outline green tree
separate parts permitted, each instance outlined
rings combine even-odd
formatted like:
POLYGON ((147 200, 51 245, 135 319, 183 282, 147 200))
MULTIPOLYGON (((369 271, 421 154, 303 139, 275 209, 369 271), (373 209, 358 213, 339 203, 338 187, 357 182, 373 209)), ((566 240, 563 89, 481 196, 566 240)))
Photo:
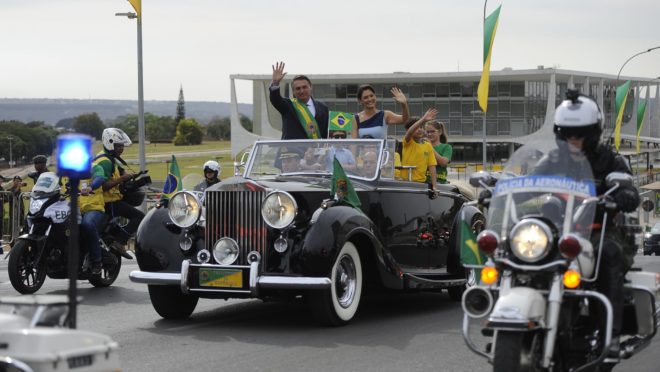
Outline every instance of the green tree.
MULTIPOLYGON (((138 138, 138 118, 136 114, 126 115, 120 116, 109 122, 108 123, 107 127, 113 127, 118 128, 122 130, 130 137, 133 142, 137 142, 138 138)), ((146 113, 145 116, 146 119, 146 113)))
POLYGON ((176 135, 172 143, 177 146, 184 145, 194 145, 201 144, 204 134, 203 127, 194 119, 184 119, 179 122, 176 131, 176 135))
POLYGON ((213 117, 207 126, 206 130, 208 138, 218 140, 230 140, 231 134, 231 125, 229 117, 225 117, 221 118, 216 116, 217 117, 213 117))
POLYGON ((19 121, 12 120, 10 121, 0 121, 0 157, 10 160, 10 142, 9 137, 11 137, 11 158, 15 161, 19 161, 28 162, 34 155, 41 154, 50 155, 53 151, 55 146, 56 138, 58 133, 51 127, 46 125, 42 122, 32 122, 28 125, 19 121))
POLYGON ((71 117, 73 118, 67 118, 59 120, 55 125, 56 128, 72 129, 74 124, 75 118, 71 117))
POLYGON ((76 132, 87 134, 97 139, 101 139, 102 133, 105 128, 104 124, 96 112, 92 113, 85 113, 80 115, 76 117, 74 121, 73 128, 76 132))
POLYGON ((176 121, 170 116, 157 116, 150 113, 145 113, 145 130, 147 139, 153 142, 165 142, 163 141, 171 142, 176 134, 176 121))
POLYGON ((178 124, 181 120, 185 119, 185 104, 183 90, 181 85, 180 89, 177 105, 175 121, 178 124))
POLYGON ((247 117, 243 115, 241 115, 240 118, 241 125, 247 130, 251 132, 252 132, 253 127, 253 123, 252 120, 247 117))

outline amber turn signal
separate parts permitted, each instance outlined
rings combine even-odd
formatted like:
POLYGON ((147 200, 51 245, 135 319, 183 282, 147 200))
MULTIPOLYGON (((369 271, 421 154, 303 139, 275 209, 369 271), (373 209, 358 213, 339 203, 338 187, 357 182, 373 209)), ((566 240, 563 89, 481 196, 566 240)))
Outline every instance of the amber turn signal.
POLYGON ((563 282, 565 287, 571 289, 577 288, 580 284, 581 278, 580 274, 576 271, 572 270, 569 270, 564 273, 563 280, 563 282))
POLYGON ((498 270, 493 267, 486 267, 482 269, 481 274, 481 279, 482 283, 490 285, 496 282, 498 278, 498 270))

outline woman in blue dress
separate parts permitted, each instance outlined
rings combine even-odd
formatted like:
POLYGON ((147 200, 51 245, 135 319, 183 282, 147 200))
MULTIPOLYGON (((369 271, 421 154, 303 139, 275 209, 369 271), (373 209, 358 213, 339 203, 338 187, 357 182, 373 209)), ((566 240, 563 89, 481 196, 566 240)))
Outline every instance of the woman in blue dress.
POLYGON ((353 127, 352 138, 362 138, 366 136, 370 138, 385 139, 387 135, 387 125, 394 125, 405 124, 409 117, 409 110, 407 100, 404 94, 399 88, 395 87, 391 89, 394 100, 402 106, 402 114, 400 115, 388 110, 378 110, 377 105, 375 91, 371 85, 363 85, 358 88, 357 94, 358 102, 362 105, 363 110, 355 115, 357 125, 353 127))

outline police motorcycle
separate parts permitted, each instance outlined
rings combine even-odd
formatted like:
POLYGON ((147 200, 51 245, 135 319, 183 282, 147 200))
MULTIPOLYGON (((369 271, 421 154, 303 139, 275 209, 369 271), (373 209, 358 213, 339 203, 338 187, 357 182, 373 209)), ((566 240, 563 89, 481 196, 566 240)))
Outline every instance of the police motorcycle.
MULTIPOLYGON (((623 359, 629 358, 650 343, 659 324, 658 302, 660 275, 632 269, 626 274, 624 293, 624 318, 620 337, 612 338, 613 311, 610 300, 596 290, 596 285, 608 213, 614 213, 616 206, 609 197, 619 187, 630 185, 632 181, 628 174, 612 173, 606 179, 607 193, 597 197, 591 169, 587 160, 575 161, 571 170, 574 177, 558 176, 567 173, 565 169, 547 169, 540 175, 534 169, 542 158, 563 144, 554 140, 528 144, 517 150, 501 173, 476 172, 470 179, 471 185, 485 188, 477 202, 488 209, 486 228, 476 238, 476 248, 486 256, 485 265, 464 265, 480 273, 480 283, 465 290, 462 300, 464 315, 462 333, 467 346, 475 353, 488 359, 495 371, 560 371, 609 370, 623 359)), ((626 242, 634 245, 634 236, 630 236, 624 222, 616 228, 624 232, 626 242)))
MULTIPOLYGON (((8 271, 11 284, 20 294, 31 294, 37 292, 43 284, 47 276, 53 279, 68 279, 67 259, 69 233, 68 224, 70 209, 66 195, 61 194, 59 178, 55 173, 46 172, 40 175, 30 195, 29 211, 26 218, 26 232, 18 237, 9 254, 8 271)), ((102 270, 100 275, 91 275, 91 263, 84 251, 84 246, 80 245, 81 250, 79 266, 78 279, 87 280, 95 287, 107 287, 113 284, 118 276, 121 268, 121 256, 117 251, 109 249, 116 233, 121 227, 117 225, 118 221, 106 221, 101 229, 100 237, 102 260, 102 270)))

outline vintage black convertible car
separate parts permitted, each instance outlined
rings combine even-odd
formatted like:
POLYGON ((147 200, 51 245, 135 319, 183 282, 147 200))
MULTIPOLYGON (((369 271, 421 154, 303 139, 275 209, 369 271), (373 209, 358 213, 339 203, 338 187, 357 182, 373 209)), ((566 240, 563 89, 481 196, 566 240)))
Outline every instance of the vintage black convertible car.
POLYGON ((130 273, 131 281, 147 284, 154 309, 164 318, 186 318, 193 312, 199 298, 242 298, 305 297, 319 321, 332 325, 345 324, 353 318, 364 294, 386 290, 448 290, 452 299, 459 300, 469 279, 459 262, 458 213, 476 230, 480 230, 484 219, 478 209, 467 205, 469 189, 460 190, 455 184, 442 185, 432 193, 425 184, 394 179, 394 141, 371 140, 323 140, 259 141, 253 146, 242 176, 234 176, 209 188, 202 194, 183 191, 172 197, 167 207, 154 208, 144 218, 137 233, 136 254, 140 270, 130 273), (333 176, 333 160, 336 156, 359 197, 361 208, 339 203, 330 193, 333 176))

